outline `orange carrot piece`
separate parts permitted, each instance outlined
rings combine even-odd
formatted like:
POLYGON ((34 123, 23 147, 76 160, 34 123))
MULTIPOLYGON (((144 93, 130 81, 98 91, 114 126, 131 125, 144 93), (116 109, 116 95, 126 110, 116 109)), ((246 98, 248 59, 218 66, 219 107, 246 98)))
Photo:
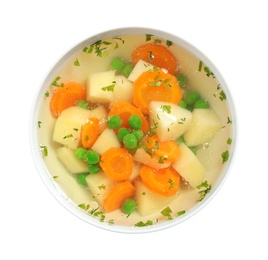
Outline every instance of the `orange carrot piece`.
POLYGON ((100 164, 101 167, 107 176, 111 179, 115 181, 122 181, 127 180, 130 176, 132 172, 133 162, 133 158, 132 156, 126 149, 122 148, 111 148, 102 154, 100 164))
POLYGON ((160 68, 162 68, 166 69, 169 73, 174 75, 176 72, 177 68, 177 64, 175 56, 164 46, 162 45, 149 43, 138 47, 131 53, 132 61, 135 65, 139 60, 142 60, 150 63, 160 68))
POLYGON ((157 158, 159 163, 172 162, 174 162, 179 158, 180 154, 180 150, 176 142, 172 141, 161 142, 158 138, 157 135, 153 135, 146 138, 145 143, 145 148, 148 153, 153 157, 157 158))
POLYGON ((124 181, 119 183, 113 188, 108 193, 103 202, 103 205, 106 212, 110 212, 120 208, 124 201, 129 198, 132 197, 135 191, 135 187, 128 181, 124 181))
POLYGON ((176 194, 179 188, 180 182, 180 177, 179 175, 172 167, 164 168, 157 170, 146 165, 145 165, 141 168, 140 175, 141 179, 145 186, 153 192, 154 192, 167 197, 172 196, 176 194))
POLYGON ((50 104, 51 111, 54 116, 57 117, 61 114, 62 111, 69 107, 73 106, 80 100, 85 100, 86 98, 86 91, 84 86, 80 84, 73 82, 68 82, 70 83, 65 83, 63 87, 57 87, 54 92, 51 99, 50 104))
POLYGON ((149 114, 149 106, 151 101, 160 101, 173 103, 178 104, 182 97, 182 93, 177 81, 176 77, 168 73, 166 73, 161 70, 157 70, 155 71, 148 71, 144 72, 135 80, 134 85, 134 91, 133 102, 136 107, 140 108, 144 115, 149 114))
POLYGON ((122 122, 121 127, 124 127, 129 128, 128 119, 131 115, 137 115, 141 118, 142 122, 141 130, 146 131, 146 133, 149 129, 149 125, 147 120, 140 110, 136 107, 130 103, 126 101, 119 101, 112 106, 110 111, 108 115, 109 116, 113 115, 117 115, 121 118, 122 122))
POLYGON ((83 147, 89 149, 94 143, 98 137, 100 130, 99 124, 99 120, 96 118, 90 118, 87 123, 86 123, 82 126, 81 133, 81 142, 83 147))

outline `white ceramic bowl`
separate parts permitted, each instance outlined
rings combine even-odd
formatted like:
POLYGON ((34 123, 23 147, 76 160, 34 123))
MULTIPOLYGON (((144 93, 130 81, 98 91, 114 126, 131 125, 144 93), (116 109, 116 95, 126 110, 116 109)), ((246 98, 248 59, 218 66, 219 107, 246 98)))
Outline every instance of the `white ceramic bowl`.
MULTIPOLYGON (((30 130, 30 141, 32 154, 39 173, 47 188, 58 201, 63 206, 70 212, 82 220, 90 224, 106 230, 128 233, 140 233, 158 231, 178 224, 197 213, 201 209, 212 199, 223 183, 230 169, 231 164, 233 160, 236 143, 236 119, 234 106, 230 92, 221 74, 210 60, 201 52, 196 48, 184 40, 175 35, 154 29, 146 28, 120 28, 100 33, 90 37, 84 41, 75 46, 58 61, 48 74, 34 98, 34 102, 32 110, 30 130), (41 150, 42 143, 40 143, 39 134, 40 129, 37 126, 39 119, 44 98, 46 92, 51 83, 55 78, 56 74, 69 58, 74 56, 77 52, 99 40, 115 37, 128 34, 149 35, 154 35, 161 38, 169 40, 195 55, 201 61, 211 70, 221 86, 214 95, 214 99, 213 103, 215 110, 225 101, 227 109, 224 113, 228 115, 228 119, 232 121, 229 138, 232 138, 232 145, 230 145, 228 150, 229 154, 229 158, 222 168, 220 173, 214 179, 211 191, 207 195, 204 200, 196 204, 183 215, 172 220, 167 221, 149 226, 143 227, 139 227, 124 225, 111 225, 103 222, 91 216, 76 206, 78 205, 72 201, 61 188, 59 184, 52 176, 57 175, 51 171, 51 165, 48 166, 41 150), (221 93, 225 93, 226 99, 220 100, 221 93)), ((52 142, 49 133, 49 129, 47 134, 46 145, 52 142)), ((204 87, 201 83, 199 89, 200 92, 204 87)), ((50 127, 54 124, 52 119, 49 123, 50 127)), ((50 156, 55 156, 53 151, 50 156)))

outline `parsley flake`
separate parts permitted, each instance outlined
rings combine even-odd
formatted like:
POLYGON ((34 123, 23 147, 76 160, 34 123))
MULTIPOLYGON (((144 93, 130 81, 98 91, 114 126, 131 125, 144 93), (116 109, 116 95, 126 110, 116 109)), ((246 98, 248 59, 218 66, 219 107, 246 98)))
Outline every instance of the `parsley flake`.
POLYGON ((198 193, 199 195, 199 199, 196 201, 198 202, 202 201, 205 197, 210 191, 212 187, 212 186, 210 183, 209 185, 206 179, 205 181, 203 181, 200 185, 199 184, 196 188, 200 190, 198 193), (202 189, 203 188, 205 189, 202 189))

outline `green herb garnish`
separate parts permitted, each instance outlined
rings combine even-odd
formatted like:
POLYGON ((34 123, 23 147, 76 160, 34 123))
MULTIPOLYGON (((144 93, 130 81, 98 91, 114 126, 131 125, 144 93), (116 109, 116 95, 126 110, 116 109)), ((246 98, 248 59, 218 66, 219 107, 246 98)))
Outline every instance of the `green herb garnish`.
POLYGON ((202 201, 205 197, 210 191, 212 187, 212 186, 210 183, 209 185, 206 179, 205 181, 203 181, 200 185, 199 184, 196 188, 200 190, 198 193, 199 195, 199 199, 196 201, 198 202, 202 201), (203 188, 205 189, 202 189, 203 188))
POLYGON ((161 211, 161 214, 166 217, 169 219, 167 220, 172 220, 173 219, 171 213, 172 215, 172 209, 171 211, 170 207, 167 207, 161 211))
POLYGON ((48 156, 48 150, 47 146, 43 145, 40 145, 41 150, 42 148, 43 154, 44 156, 48 156))
POLYGON ((72 138, 74 136, 71 134, 69 134, 65 136, 64 135, 63 139, 72 138))
POLYGON ((178 217, 186 213, 186 211, 184 210, 177 212, 177 215, 178 217))
POLYGON ((53 86, 59 87, 63 87, 64 85, 64 83, 59 84, 58 81, 62 78, 59 76, 57 76, 51 84, 53 86))
POLYGON ((42 122, 40 121, 38 121, 38 128, 41 128, 42 122))
POLYGON ((74 66, 80 66, 80 64, 77 58, 76 59, 74 62, 74 66))
POLYGON ((228 162, 229 156, 229 151, 227 150, 221 154, 222 160, 222 164, 224 164, 227 160, 228 162))
POLYGON ((135 226, 139 227, 143 227, 153 225, 153 221, 151 220, 147 220, 147 222, 143 222, 141 221, 135 224, 135 226))
POLYGON ((167 113, 170 114, 171 112, 171 106, 169 105, 161 105, 161 107, 162 111, 167 113))
POLYGON ((114 91, 115 83, 110 85, 109 85, 105 87, 102 87, 101 90, 105 91, 109 91, 113 92, 114 91))

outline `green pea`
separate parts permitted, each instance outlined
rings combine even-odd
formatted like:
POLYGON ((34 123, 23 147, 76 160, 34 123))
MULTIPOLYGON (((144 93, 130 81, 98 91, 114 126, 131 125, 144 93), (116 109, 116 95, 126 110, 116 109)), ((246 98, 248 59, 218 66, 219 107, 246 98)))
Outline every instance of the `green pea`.
POLYGON ((99 162, 100 160, 100 155, 96 152, 92 150, 88 150, 84 157, 84 160, 89 164, 95 164, 99 162))
POLYGON ((74 151, 74 153, 75 157, 80 160, 84 160, 84 158, 87 152, 87 149, 80 147, 78 148, 74 151))
POLYGON ((121 70, 122 75, 125 75, 123 76, 128 77, 130 74, 132 70, 132 66, 129 64, 125 64, 121 70))
POLYGON ((125 147, 126 148, 128 149, 132 149, 136 147, 137 145, 137 139, 135 135, 131 133, 130 134, 126 134, 123 139, 123 143, 125 147))
POLYGON ((132 199, 127 199, 123 202, 122 207, 122 211, 126 214, 130 214, 134 212, 136 208, 136 202, 132 199))
POLYGON ((142 122, 141 118, 137 115, 131 115, 128 120, 128 122, 129 126, 133 128, 134 129, 138 129, 142 126, 142 122))
POLYGON ((137 141, 139 141, 143 138, 144 134, 142 130, 141 129, 137 129, 132 132, 132 133, 137 139, 137 141))
POLYGON ((194 108, 199 109, 204 109, 209 108, 209 104, 206 100, 202 99, 197 100, 194 104, 194 108))
POLYGON ((185 101, 183 100, 181 100, 178 105, 183 108, 187 109, 188 107, 185 101))
POLYGON ((95 164, 91 164, 88 166, 88 170, 90 174, 94 174, 98 173, 101 169, 100 165, 97 163, 95 164))
POLYGON ((195 91, 190 91, 192 92, 189 92, 185 94, 183 99, 186 103, 188 105, 192 105, 200 98, 200 94, 199 93, 195 91))
POLYGON ((177 77, 178 83, 179 81, 179 85, 182 89, 183 88, 187 85, 188 81, 188 79, 186 75, 184 74, 178 74, 177 77))
POLYGON ((82 185, 87 185, 86 178, 88 174, 89 173, 81 173, 83 174, 78 174, 77 177, 77 182, 82 185))
POLYGON ((117 137, 119 141, 123 141, 123 139, 125 135, 130 133, 129 129, 124 127, 123 127, 119 129, 117 135, 117 137))
POLYGON ((111 67, 114 71, 115 70, 121 71, 125 64, 123 60, 121 58, 115 57, 117 58, 113 58, 111 62, 111 67))
POLYGON ((108 127, 112 129, 116 129, 119 128, 122 122, 120 117, 117 115, 113 115, 109 117, 108 116, 107 123, 108 127))

